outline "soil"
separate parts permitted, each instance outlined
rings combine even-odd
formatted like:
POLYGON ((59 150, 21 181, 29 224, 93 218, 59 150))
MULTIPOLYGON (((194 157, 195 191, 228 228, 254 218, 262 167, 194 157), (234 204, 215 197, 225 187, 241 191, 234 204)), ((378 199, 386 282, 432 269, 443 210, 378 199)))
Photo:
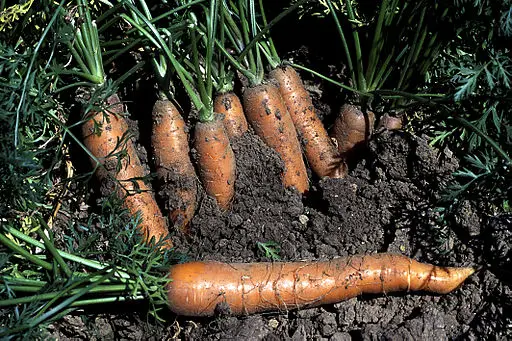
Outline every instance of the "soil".
POLYGON ((384 131, 375 136, 352 163, 349 175, 346 179, 319 180, 312 177, 311 190, 304 198, 294 190, 284 189, 281 183, 282 162, 276 153, 250 132, 233 142, 237 163, 236 193, 229 212, 220 212, 213 199, 203 194, 188 236, 172 235, 178 252, 188 254, 190 260, 215 260, 233 262, 270 261, 258 247, 258 242, 276 242, 280 247, 279 255, 282 261, 326 259, 356 254, 382 252, 400 253, 421 261, 450 266, 477 266, 480 270, 468 279, 461 288, 447 295, 435 295, 420 293, 377 295, 366 295, 335 304, 315 308, 239 317, 222 314, 213 318, 190 318, 167 315, 168 325, 145 320, 144 309, 129 307, 131 314, 114 312, 91 315, 88 321, 73 315, 52 326, 52 334, 63 340, 106 340, 121 339, 138 340, 174 338, 188 340, 291 340, 462 339, 506 339, 512 336, 512 319, 505 314, 512 306, 509 268, 512 243, 511 216, 486 217, 480 214, 477 205, 471 202, 463 203, 455 221, 441 228, 436 207, 441 189, 458 165, 450 150, 436 151, 428 146, 426 139, 401 131, 395 132, 384 131))
MULTIPOLYGON (((113 311, 93 312, 89 315, 71 316, 51 326, 51 334, 62 340, 155 340, 169 339, 190 340, 366 340, 504 340, 512 338, 512 318, 506 312, 512 311, 512 214, 492 216, 483 215, 479 201, 465 201, 459 204, 454 220, 442 221, 438 206, 441 191, 459 165, 451 150, 435 150, 428 145, 428 137, 415 135, 404 131, 380 131, 354 156, 349 165, 349 175, 344 179, 320 180, 310 173, 311 191, 303 197, 296 191, 283 188, 281 181, 283 165, 278 155, 251 132, 232 142, 237 168, 236 192, 230 211, 219 211, 213 199, 202 193, 188 237, 172 232, 177 251, 188 255, 189 260, 214 260, 232 262, 270 261, 258 247, 258 243, 275 242, 280 247, 279 258, 284 261, 328 259, 335 257, 382 252, 400 253, 420 261, 447 266, 474 266, 479 269, 460 288, 449 294, 402 293, 382 295, 366 295, 335 304, 314 308, 238 317, 222 314, 212 318, 186 318, 167 313, 165 325, 147 318, 144 307, 124 306, 113 311)), ((334 91, 321 92, 327 87, 306 79, 308 89, 314 96, 314 104, 325 125, 329 126, 334 118, 330 105, 340 100, 327 97, 334 91)), ((153 173, 149 151, 150 119, 135 116, 133 124, 142 160, 153 173)), ((128 111, 150 113, 151 107, 133 108, 134 103, 150 103, 155 90, 150 86, 141 85, 148 93, 138 91, 138 97, 126 96, 134 101, 128 111)), ((296 58, 309 65, 309 59, 322 60, 297 46, 285 46, 296 58)), ((319 70, 325 74, 343 74, 341 70, 326 65, 319 70)), ((94 195, 88 202, 91 210, 97 209, 94 195)))

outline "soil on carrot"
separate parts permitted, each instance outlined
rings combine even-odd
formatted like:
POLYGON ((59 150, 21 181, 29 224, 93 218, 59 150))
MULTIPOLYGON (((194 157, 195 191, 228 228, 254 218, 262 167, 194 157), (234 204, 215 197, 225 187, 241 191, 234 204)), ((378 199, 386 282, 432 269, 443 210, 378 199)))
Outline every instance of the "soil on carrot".
POLYGON ((142 340, 172 338, 196 340, 236 339, 241 340, 292 340, 455 339, 481 339, 511 336, 510 325, 512 321, 505 313, 512 305, 509 268, 512 237, 509 229, 512 217, 506 216, 487 218, 480 216, 477 203, 467 202, 462 205, 456 220, 449 223, 450 229, 438 227, 435 209, 440 189, 458 165, 449 150, 436 151, 429 147, 424 139, 402 132, 384 132, 375 136, 353 164, 347 178, 328 180, 312 179, 311 192, 303 197, 294 190, 284 189, 281 183, 282 161, 260 139, 249 132, 232 143, 237 161, 236 194, 229 212, 220 212, 213 199, 203 194, 188 236, 172 235, 178 252, 189 255, 190 260, 215 260, 233 262, 270 261, 258 247, 258 243, 275 242, 280 246, 279 255, 282 261, 324 259, 361 253, 397 252, 421 261, 450 266, 477 266, 482 268, 467 280, 460 289, 448 295, 410 294, 366 295, 335 304, 316 308, 240 317, 229 316, 229 311, 219 310, 219 315, 213 318, 187 318, 166 314, 168 325, 160 325, 145 318, 144 307, 132 308, 133 314, 126 314, 126 310, 90 315, 86 320, 73 316, 53 325, 52 334, 60 339, 125 339, 142 340))

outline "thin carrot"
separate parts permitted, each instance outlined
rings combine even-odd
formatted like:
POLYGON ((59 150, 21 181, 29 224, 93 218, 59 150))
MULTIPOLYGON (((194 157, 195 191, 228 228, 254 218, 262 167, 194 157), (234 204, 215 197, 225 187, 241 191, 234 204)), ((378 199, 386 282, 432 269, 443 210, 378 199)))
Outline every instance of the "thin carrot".
POLYGON ((214 102, 214 112, 219 113, 224 115, 223 123, 229 138, 234 138, 242 136, 248 129, 248 125, 239 96, 232 92, 223 92, 216 95, 214 102))
POLYGON ((235 157, 221 119, 217 116, 211 121, 205 120, 196 124, 195 133, 195 147, 197 151, 200 175, 204 186, 207 193, 216 199, 219 207, 223 210, 227 210, 231 203, 234 193, 234 186, 236 175, 235 157))
POLYGON ((345 103, 340 110, 339 116, 335 120, 333 127, 333 134, 338 144, 338 151, 343 154, 351 151, 355 147, 367 141, 369 137, 373 132, 374 128, 375 118, 374 113, 370 111, 363 113, 359 107, 345 103))
POLYGON ((283 182, 286 187, 295 187, 301 194, 309 190, 309 183, 305 165, 302 157, 300 145, 292 120, 277 86, 270 83, 248 87, 244 91, 243 98, 244 106, 247 118, 260 138, 278 153, 283 161, 285 167, 283 175, 283 182))
POLYGON ((165 194, 169 211, 169 218, 176 228, 182 231, 186 230, 195 212, 197 196, 197 184, 195 171, 190 158, 190 154, 188 142, 188 136, 185 123, 179 111, 173 103, 165 98, 157 101, 154 106, 152 114, 153 123, 151 143, 156 166, 156 171, 159 182, 164 190, 163 192, 170 192, 175 194, 167 198, 165 194))
POLYGON ((465 279, 474 272, 473 268, 442 267, 421 263, 404 256, 384 253, 380 254, 340 258, 328 261, 315 262, 263 263, 224 263, 211 261, 186 263, 173 266, 170 270, 169 277, 172 281, 167 285, 169 308, 176 314, 190 316, 213 316, 218 305, 223 304, 235 315, 251 314, 269 311, 286 311, 292 309, 313 307, 326 304, 333 304, 366 293, 387 293, 401 291, 425 291, 442 294, 448 293, 460 286, 465 279))
MULTIPOLYGON (((125 120, 121 115, 125 112, 123 106, 118 96, 114 93, 106 101, 106 109, 102 111, 92 111, 87 114, 87 119, 82 126, 84 144, 95 158, 99 160, 102 166, 98 168, 96 174, 103 181, 107 181, 112 178, 116 180, 115 190, 117 195, 122 199, 125 207, 134 215, 139 212, 142 219, 139 226, 144 239, 147 243, 153 238, 157 241, 168 236, 168 230, 166 222, 160 211, 152 194, 151 187, 142 180, 145 175, 144 169, 137 155, 135 148, 131 139, 127 139, 128 126, 125 120), (125 148, 125 157, 120 156, 125 148), (97 126, 101 128, 98 132, 97 126)), ((164 247, 171 248, 173 243, 167 238, 164 247)), ((91 159, 92 164, 96 166, 96 161, 91 159)))
POLYGON ((305 151, 306 157, 313 171, 320 177, 342 178, 346 176, 347 170, 346 164, 339 154, 328 134, 323 124, 317 116, 310 96, 304 86, 299 74, 290 66, 280 66, 271 71, 269 75, 279 83, 279 88, 300 138, 302 144, 305 151))

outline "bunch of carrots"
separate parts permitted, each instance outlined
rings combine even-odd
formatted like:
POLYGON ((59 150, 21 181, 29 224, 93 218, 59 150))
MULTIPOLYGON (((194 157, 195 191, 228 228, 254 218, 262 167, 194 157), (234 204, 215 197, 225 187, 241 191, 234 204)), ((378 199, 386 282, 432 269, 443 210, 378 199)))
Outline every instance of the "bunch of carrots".
MULTIPOLYGON (((197 177, 191 158, 186 125, 172 92, 172 79, 185 89, 198 115, 193 137, 194 147, 197 151, 198 174, 206 193, 214 198, 221 210, 228 210, 235 194, 236 169, 231 141, 246 133, 250 124, 256 134, 282 158, 285 167, 282 176, 283 185, 304 194, 310 189, 303 152, 313 172, 319 177, 343 178, 348 173, 343 154, 345 146, 337 149, 315 111, 312 101, 299 76, 293 68, 280 60, 267 30, 276 22, 267 23, 261 1, 257 9, 254 1, 228 2, 213 0, 203 6, 182 6, 166 14, 168 19, 181 10, 180 18, 164 30, 157 26, 162 16, 154 19, 144 1, 125 1, 123 19, 132 26, 137 37, 146 42, 142 49, 152 53, 156 76, 159 81, 159 96, 152 113, 153 128, 151 140, 158 184, 174 190, 180 201, 166 207, 168 220, 179 230, 186 231, 197 205, 197 177), (242 74, 245 84, 241 101, 233 92, 234 73, 242 74), (181 51, 183 45, 173 45, 178 31, 191 50, 181 51), (271 69, 266 78, 264 70, 271 69), (183 24, 188 29, 179 31, 183 24)), ((410 291, 423 290, 444 294, 458 287, 474 270, 470 268, 445 268, 419 263, 403 256, 383 254, 369 256, 357 256, 321 262, 230 264, 211 262, 193 262, 173 266, 168 274, 172 280, 168 287, 170 309, 179 314, 194 316, 212 316, 220 303, 226 303, 234 314, 246 314, 274 310, 286 310, 336 302, 364 293, 384 293, 402 290, 410 291)), ((98 176, 102 181, 115 180, 115 194, 123 199, 125 208, 143 218, 139 228, 147 242, 162 242, 162 248, 172 248, 166 221, 157 204, 133 145, 123 117, 124 110, 116 94, 91 105, 84 115, 83 138, 98 176)), ((106 84, 101 62, 101 55, 93 55, 92 64, 79 63, 96 83, 91 94, 104 89, 106 84)), ((92 34, 97 42, 97 31, 83 0, 78 3, 86 20, 78 28, 75 34, 92 34)), ((81 39, 82 44, 70 44, 74 57, 89 52, 76 50, 89 43, 92 39, 81 39)), ((346 125, 344 132, 360 129, 355 125, 346 125)), ((100 51, 92 46, 90 51, 100 51)))

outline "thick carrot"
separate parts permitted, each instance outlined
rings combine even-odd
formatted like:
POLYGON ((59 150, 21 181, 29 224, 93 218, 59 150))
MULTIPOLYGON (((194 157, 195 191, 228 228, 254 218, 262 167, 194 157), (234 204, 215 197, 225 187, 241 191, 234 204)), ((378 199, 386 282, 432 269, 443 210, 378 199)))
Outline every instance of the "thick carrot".
POLYGON ((260 138, 269 146, 275 150, 280 156, 284 163, 285 169, 283 175, 283 182, 286 187, 294 187, 301 193, 306 192, 309 188, 309 184, 305 165, 302 156, 300 146, 292 120, 277 86, 269 83, 245 88, 243 96, 244 107, 247 118, 260 138))
POLYGON ((387 293, 399 291, 415 291, 422 290, 435 293, 446 294, 459 287, 466 278, 475 271, 471 268, 440 267, 417 262, 404 255, 380 254, 340 258, 328 261, 314 262, 266 263, 246 263, 194 262, 175 265, 170 270, 169 277, 172 281, 168 285, 168 300, 170 308, 176 314, 190 316, 214 316, 217 305, 222 304, 230 309, 232 314, 238 315, 272 311, 286 311, 291 309, 313 307, 325 304, 333 304, 366 293, 387 293))
POLYGON ((208 194, 216 199, 219 207, 223 210, 227 210, 231 203, 234 193, 234 185, 236 177, 236 168, 234 154, 220 117, 216 116, 214 120, 210 121, 198 122, 195 128, 195 147, 197 151, 200 175, 207 194, 208 194))
POLYGON ((272 70, 269 75, 278 82, 280 91, 298 133, 305 152, 306 157, 313 171, 320 177, 342 178, 346 176, 347 171, 347 167, 344 161, 340 156, 336 147, 333 143, 320 119, 317 116, 310 96, 304 86, 299 74, 290 66, 283 66, 272 70))
POLYGON ((179 111, 171 101, 166 99, 155 102, 152 115, 153 121, 152 136, 151 141, 158 179, 160 183, 166 190, 174 193, 174 201, 168 202, 169 208, 169 217, 175 227, 182 231, 186 230, 195 212, 197 196, 197 183, 195 170, 190 158, 190 153, 188 141, 188 136, 185 123, 179 111))
POLYGON ((219 113, 224 115, 223 123, 227 134, 230 139, 242 136, 248 129, 248 124, 239 98, 234 92, 223 92, 216 95, 214 102, 214 112, 219 113))
MULTIPOLYGON (((133 142, 129 139, 125 139, 128 131, 127 123, 121 115, 125 112, 118 96, 114 93, 106 101, 106 109, 102 111, 93 111, 88 113, 87 120, 82 126, 82 131, 85 145, 88 149, 101 163, 103 167, 99 167, 96 174, 103 181, 108 181, 112 178, 118 182, 115 187, 116 193, 123 201, 125 207, 134 215, 139 212, 142 219, 139 227, 145 241, 149 242, 154 237, 156 241, 168 236, 168 230, 166 222, 160 211, 152 194, 151 188, 142 179, 145 175, 144 169, 137 155, 133 142), (123 149, 127 150, 125 156, 120 158, 123 149)), ((172 248, 172 244, 168 238, 165 247, 172 248)), ((97 162, 91 159, 94 166, 97 162)))
POLYGON ((357 106, 346 104, 345 103, 340 110, 339 116, 335 120, 333 127, 333 134, 338 144, 338 149, 340 153, 346 153, 352 150, 356 146, 361 144, 367 141, 368 137, 372 134, 375 120, 374 114, 370 111, 364 114, 357 106))

